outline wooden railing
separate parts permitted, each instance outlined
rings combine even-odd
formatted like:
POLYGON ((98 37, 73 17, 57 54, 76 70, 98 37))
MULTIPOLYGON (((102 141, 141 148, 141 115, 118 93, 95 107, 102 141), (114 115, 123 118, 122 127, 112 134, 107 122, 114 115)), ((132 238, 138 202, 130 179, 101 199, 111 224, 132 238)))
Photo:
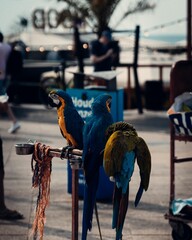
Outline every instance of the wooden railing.
MULTIPOLYGON (((127 108, 130 109, 131 107, 131 95, 132 89, 131 87, 132 83, 135 83, 135 74, 131 74, 132 70, 134 73, 135 68, 138 73, 142 68, 153 68, 158 70, 158 78, 155 79, 164 82, 165 80, 164 76, 164 72, 165 68, 167 68, 171 70, 172 64, 167 64, 169 63, 163 64, 164 63, 148 64, 139 64, 135 65, 134 63, 119 63, 115 70, 117 70, 120 68, 126 68, 127 70, 127 77, 125 78, 126 84, 125 90, 127 93, 127 108)), ((85 61, 84 65, 90 67, 92 66, 92 64, 89 59, 88 61, 85 61)), ((139 77, 138 80, 140 86, 138 87, 141 87, 141 85, 139 77)))
MULTIPOLYGON (((121 63, 117 66, 117 70, 119 68, 127 68, 127 85, 126 89, 127 93, 127 108, 130 109, 131 107, 131 83, 135 80, 131 78, 131 69, 132 71, 135 66, 133 65, 135 64, 131 64, 121 63)), ((162 81, 164 81, 164 69, 166 68, 170 68, 171 70, 172 64, 160 64, 156 63, 158 64, 138 64, 136 68, 137 68, 137 71, 142 68, 157 68, 159 73, 158 75, 159 75, 157 80, 162 81)))

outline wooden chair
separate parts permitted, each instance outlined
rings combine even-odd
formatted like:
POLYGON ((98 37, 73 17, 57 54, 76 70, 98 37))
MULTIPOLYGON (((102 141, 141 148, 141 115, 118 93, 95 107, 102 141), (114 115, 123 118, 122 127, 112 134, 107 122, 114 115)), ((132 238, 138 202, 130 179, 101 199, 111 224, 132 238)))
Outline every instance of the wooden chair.
MULTIPOLYGON (((180 95, 185 92, 192 92, 192 61, 182 60, 183 61, 179 61, 172 67, 170 75, 170 104, 172 105, 176 97, 180 95)), ((192 156, 188 158, 179 158, 179 160, 175 154, 175 141, 186 141, 184 142, 192 141, 192 136, 187 135, 183 135, 177 134, 174 127, 172 123, 170 123, 170 167, 171 175, 170 182, 171 180, 170 189, 170 199, 171 203, 174 200, 175 196, 175 185, 174 187, 175 179, 175 163, 190 161, 192 161, 192 156)))
MULTIPOLYGON (((192 161, 192 155, 184 158, 176 156, 175 146, 176 147, 175 141, 179 141, 192 142, 192 135, 185 134, 181 134, 176 131, 174 124, 170 120, 170 199, 169 214, 164 215, 167 220, 168 218, 170 224, 173 229, 172 234, 173 239, 180 239, 179 236, 182 239, 191 239, 192 234, 192 230, 190 228, 187 224, 188 222, 192 222, 192 219, 183 219, 179 217, 172 214, 171 208, 171 204, 175 197, 175 163, 181 163, 185 162, 192 161), (188 234, 186 235, 183 234, 188 234)), ((173 105, 175 98, 185 92, 192 92, 192 61, 187 60, 183 60, 175 63, 172 67, 170 75, 170 104, 173 105)), ((190 113, 192 117, 192 113, 190 113)))

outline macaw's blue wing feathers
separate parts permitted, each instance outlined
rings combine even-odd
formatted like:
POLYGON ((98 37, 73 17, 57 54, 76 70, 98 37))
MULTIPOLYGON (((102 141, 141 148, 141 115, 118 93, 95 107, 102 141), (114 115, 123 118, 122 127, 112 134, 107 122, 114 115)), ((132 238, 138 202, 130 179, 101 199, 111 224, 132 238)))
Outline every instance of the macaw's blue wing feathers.
POLYGON ((66 128, 67 132, 73 136, 75 141, 77 145, 75 146, 78 147, 79 149, 83 149, 83 136, 82 134, 83 130, 84 122, 77 111, 74 109, 70 107, 66 107, 65 111, 64 109, 64 114, 66 117, 65 116, 66 128))
POLYGON ((106 103, 110 98, 111 100, 111 96, 107 94, 103 94, 96 97, 92 105, 92 114, 87 120, 83 130, 83 141, 84 145, 83 150, 83 156, 82 156, 85 174, 85 177, 91 176, 92 171, 94 171, 95 167, 100 166, 103 163, 99 160, 101 159, 102 161, 102 153, 104 149, 106 141, 106 137, 105 134, 107 127, 113 123, 113 121, 112 116, 108 110, 107 109, 106 103), (91 153, 91 158, 86 155, 90 155, 91 153))
POLYGON ((111 101, 111 96, 107 94, 103 94, 96 97, 92 105, 92 114, 86 121, 83 132, 83 140, 84 144, 83 149, 83 157, 82 155, 85 178, 84 199, 82 229, 82 240, 87 240, 87 231, 92 229, 92 224, 93 210, 95 205, 96 199, 96 194, 98 186, 99 178, 99 169, 102 164, 103 160, 103 150, 105 146, 106 140, 105 132, 109 125, 111 125, 113 122, 112 116, 109 111, 110 110, 109 106, 111 101))
MULTIPOLYGON (((92 178, 92 176, 93 172, 98 170, 98 168, 102 165, 103 161, 103 150, 106 142, 105 135, 105 130, 104 130, 106 123, 106 119, 98 119, 94 118, 93 124, 91 120, 91 122, 87 122, 85 126, 85 131, 83 131, 83 136, 85 136, 83 139, 84 143, 83 154, 83 162, 85 173, 85 177, 87 181, 89 179, 87 178, 92 178), (86 131, 86 128, 89 128, 89 123, 92 123, 92 127, 91 127, 89 132, 86 131)), ((111 123, 112 122, 107 122, 107 125, 111 123)))
POLYGON ((123 194, 126 193, 128 185, 131 180, 132 175, 134 171, 135 158, 135 154, 134 151, 130 151, 132 152, 127 152, 124 156, 124 157, 121 170, 120 173, 116 173, 115 177, 116 181, 116 183, 117 187, 122 188, 122 192, 123 194))

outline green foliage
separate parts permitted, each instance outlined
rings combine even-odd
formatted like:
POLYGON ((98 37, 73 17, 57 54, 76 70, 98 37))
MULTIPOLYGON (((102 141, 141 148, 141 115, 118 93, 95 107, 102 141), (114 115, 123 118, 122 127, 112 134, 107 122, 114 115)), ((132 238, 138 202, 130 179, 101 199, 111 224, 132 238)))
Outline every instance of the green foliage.
MULTIPOLYGON (((56 0, 59 1, 63 1, 67 4, 67 8, 74 14, 74 18, 76 18, 80 19, 90 26, 93 31, 100 33, 102 30, 109 26, 110 28, 110 21, 117 7, 122 1, 123 0, 56 0)), ((142 12, 147 10, 151 10, 155 8, 155 3, 151 3, 150 4, 151 0, 140 0, 134 1, 129 0, 129 4, 127 8, 116 22, 116 26, 131 14, 137 13, 138 12, 142 12)))

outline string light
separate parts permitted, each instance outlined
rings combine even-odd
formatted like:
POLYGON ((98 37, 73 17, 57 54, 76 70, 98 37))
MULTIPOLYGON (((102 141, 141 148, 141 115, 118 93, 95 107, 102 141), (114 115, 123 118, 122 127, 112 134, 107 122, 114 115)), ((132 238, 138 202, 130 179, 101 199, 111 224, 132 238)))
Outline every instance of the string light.
POLYGON ((144 35, 148 35, 149 32, 161 29, 161 30, 169 26, 171 26, 177 24, 178 24, 187 20, 187 18, 183 18, 181 19, 180 19, 173 21, 163 24, 158 25, 150 28, 143 31, 144 33, 144 35))

